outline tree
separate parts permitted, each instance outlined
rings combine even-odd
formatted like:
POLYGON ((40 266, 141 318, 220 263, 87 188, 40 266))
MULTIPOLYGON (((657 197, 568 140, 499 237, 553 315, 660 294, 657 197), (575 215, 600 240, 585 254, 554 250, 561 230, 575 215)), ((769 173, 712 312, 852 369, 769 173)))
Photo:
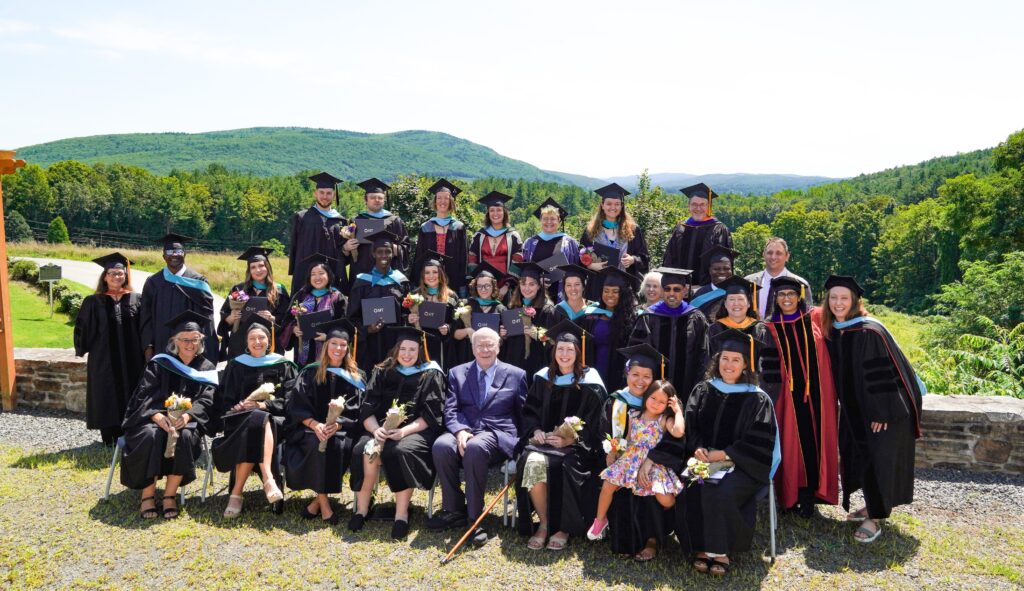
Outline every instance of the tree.
POLYGON ((818 290, 834 269, 839 245, 837 225, 829 211, 806 211, 801 203, 793 208, 779 215, 771 225, 773 234, 786 240, 792 254, 788 264, 790 269, 809 280, 812 290, 818 290))
POLYGON ((4 224, 6 240, 9 242, 16 242, 31 241, 34 237, 30 228, 27 222, 20 212, 13 210, 5 216, 5 224, 4 224))
POLYGON ((628 210, 638 225, 643 229, 651 258, 650 267, 654 268, 660 265, 663 259, 666 247, 677 222, 685 219, 686 215, 679 204, 680 200, 671 198, 665 195, 660 186, 649 190, 649 180, 646 180, 646 171, 642 175, 637 194, 627 201, 628 210))
POLYGON ((848 207, 839 215, 838 226, 838 253, 835 274, 854 276, 865 288, 869 298, 872 294, 876 280, 872 257, 872 253, 878 241, 886 214, 893 206, 892 199, 885 197, 876 197, 866 202, 854 204, 848 207))
POLYGON ((732 233, 733 243, 733 248, 740 253, 737 257, 735 275, 743 276, 760 270, 763 263, 763 252, 768 240, 772 235, 772 229, 767 225, 752 221, 744 224, 738 228, 732 233))
POLYGON ((995 168, 1001 171, 1009 169, 1024 170, 1024 129, 1010 135, 1006 141, 999 144, 993 151, 992 155, 995 168))
POLYGON ((254 240, 256 230, 269 221, 273 220, 273 199, 271 195, 254 187, 250 187, 241 197, 240 209, 241 223, 243 229, 248 230, 250 243, 254 240))
POLYGON ((59 216, 54 218, 49 225, 47 235, 47 242, 57 244, 63 244, 71 242, 66 224, 62 218, 59 216))
POLYGON ((28 219, 41 222, 51 218, 53 214, 54 202, 46 171, 37 165, 28 164, 14 174, 5 177, 3 181, 4 189, 5 211, 17 210, 28 219))

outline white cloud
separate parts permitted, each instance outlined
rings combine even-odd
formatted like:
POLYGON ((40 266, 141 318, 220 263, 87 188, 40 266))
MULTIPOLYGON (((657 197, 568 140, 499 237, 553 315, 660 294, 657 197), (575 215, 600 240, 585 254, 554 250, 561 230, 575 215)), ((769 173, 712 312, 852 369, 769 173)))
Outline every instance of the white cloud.
POLYGON ((17 35, 32 32, 38 30, 38 27, 32 24, 23 21, 6 19, 0 19, 0 35, 17 35))

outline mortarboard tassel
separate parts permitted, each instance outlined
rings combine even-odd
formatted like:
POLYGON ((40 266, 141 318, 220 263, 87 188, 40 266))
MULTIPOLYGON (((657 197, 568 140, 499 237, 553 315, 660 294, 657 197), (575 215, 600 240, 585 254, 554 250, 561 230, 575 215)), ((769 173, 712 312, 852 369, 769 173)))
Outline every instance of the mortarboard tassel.
POLYGON ((757 290, 758 287, 756 283, 753 283, 753 296, 752 307, 755 313, 760 314, 758 307, 759 299, 758 301, 757 290))
POLYGON ((424 353, 424 357, 428 363, 431 361, 429 355, 429 351, 427 347, 426 333, 424 332, 421 337, 423 348, 424 353))

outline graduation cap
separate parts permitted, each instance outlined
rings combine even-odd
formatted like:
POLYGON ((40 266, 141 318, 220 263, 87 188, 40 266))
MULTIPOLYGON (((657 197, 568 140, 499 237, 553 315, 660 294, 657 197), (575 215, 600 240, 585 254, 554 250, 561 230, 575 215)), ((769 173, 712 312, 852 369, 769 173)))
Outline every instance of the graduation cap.
POLYGON ((325 334, 327 339, 336 338, 341 338, 350 341, 354 339, 357 334, 356 327, 346 318, 340 318, 327 322, 316 324, 315 332, 325 334))
POLYGON ((506 202, 510 201, 513 197, 507 195, 497 191, 492 191, 476 201, 488 207, 498 206, 504 207, 506 202))
POLYGON ((580 345, 583 364, 586 365, 586 356, 587 350, 586 345, 588 338, 592 340, 594 336, 566 317, 551 327, 547 329, 546 336, 549 342, 553 343, 564 342, 568 342, 580 345))
POLYGON ((105 269, 121 268, 129 269, 131 261, 119 252, 114 252, 92 260, 92 261, 105 269))
POLYGON ((622 200, 626 196, 630 194, 626 189, 615 183, 610 184, 594 190, 595 193, 602 197, 602 200, 607 199, 617 199, 622 200))
POLYGON ((553 207, 558 210, 560 219, 563 220, 568 216, 568 211, 563 208, 559 203, 552 198, 548 198, 534 210, 533 215, 539 219, 542 217, 542 210, 547 207, 553 207))
POLYGON ((195 239, 175 233, 168 233, 154 241, 158 243, 162 243, 165 249, 173 247, 175 244, 183 246, 187 243, 191 242, 195 239))
POLYGON ((736 257, 740 254, 737 250, 721 245, 715 245, 701 253, 702 264, 706 269, 712 264, 726 260, 732 265, 736 257))
POLYGON ((851 276, 831 275, 826 281, 824 286, 827 291, 835 287, 845 287, 851 290, 857 297, 861 297, 863 294, 863 289, 858 283, 855 278, 851 276))
POLYGON ((528 277, 532 278, 540 282, 546 272, 541 266, 533 262, 524 262, 522 263, 517 263, 519 278, 528 277))
POLYGON ((444 265, 452 260, 451 257, 441 254, 433 250, 426 251, 423 266, 435 266, 440 267, 443 271, 444 265))
POLYGON ((637 277, 616 267, 606 267, 597 275, 603 280, 602 285, 629 289, 635 291, 639 288, 640 278, 637 277))
POLYGON ((589 278, 597 274, 596 273, 578 264, 570 264, 568 265, 561 265, 556 268, 560 270, 566 275, 562 280, 564 285, 565 278, 572 277, 579 277, 585 286, 589 278))
POLYGON ((486 261, 482 261, 471 271, 468 277, 472 279, 476 279, 482 276, 486 277, 490 277, 498 281, 506 278, 506 274, 502 272, 487 262, 486 261))
POLYGON ((204 326, 210 323, 211 319, 203 316, 191 310, 186 310, 165 323, 166 327, 171 328, 174 334, 187 331, 193 331, 202 332, 204 326))
POLYGON ((268 260, 269 256, 272 251, 270 249, 258 246, 247 248, 237 259, 249 262, 254 262, 262 260, 264 261, 268 260))
POLYGON ((755 342, 753 336, 734 328, 730 328, 714 336, 713 339, 714 343, 718 345, 718 350, 732 352, 742 354, 749 370, 754 371, 753 365, 755 342))
POLYGON ((667 267, 660 267, 654 270, 662 274, 661 283, 663 287, 674 284, 688 285, 690 282, 691 270, 667 267))
POLYGON ((336 189, 336 185, 342 180, 326 172, 321 172, 307 178, 315 183, 317 189, 336 189))
POLYGON ((273 332, 273 321, 265 318, 257 314, 249 313, 246 319, 246 325, 245 332, 247 334, 253 330, 257 330, 261 329, 265 330, 269 337, 273 332))
POLYGON ((772 279, 770 284, 766 315, 770 315, 774 312, 776 305, 775 296, 779 290, 791 289, 799 293, 799 302, 806 302, 806 285, 802 282, 790 276, 782 276, 772 279))
POLYGON ((375 193, 386 193, 390 188, 390 186, 378 179, 374 177, 358 183, 358 186, 364 190, 366 194, 375 193))
POLYGON ((372 248, 375 249, 387 245, 392 246, 400 243, 400 237, 387 230, 381 230, 370 237, 369 239, 372 243, 372 248))
POLYGON ((441 191, 448 190, 453 198, 463 191, 442 177, 441 179, 434 183, 428 190, 431 195, 435 195, 441 191))
POLYGON ((713 199, 719 196, 705 183, 697 183, 697 184, 682 188, 680 191, 689 198, 699 197, 708 200, 708 212, 709 216, 712 215, 712 207, 713 199))
POLYGON ((300 261, 300 264, 306 266, 307 270, 318 264, 322 264, 333 270, 338 260, 321 253, 314 253, 300 261))
POLYGON ((667 358, 651 345, 646 343, 618 349, 616 351, 627 358, 627 367, 638 366, 650 369, 657 374, 660 372, 660 379, 664 379, 665 373, 665 367, 667 363, 667 358))
POLYGON ((745 295, 750 303, 751 308, 756 312, 757 310, 758 300, 756 296, 757 284, 737 276, 733 276, 715 285, 719 288, 725 290, 726 295, 741 294, 745 295))

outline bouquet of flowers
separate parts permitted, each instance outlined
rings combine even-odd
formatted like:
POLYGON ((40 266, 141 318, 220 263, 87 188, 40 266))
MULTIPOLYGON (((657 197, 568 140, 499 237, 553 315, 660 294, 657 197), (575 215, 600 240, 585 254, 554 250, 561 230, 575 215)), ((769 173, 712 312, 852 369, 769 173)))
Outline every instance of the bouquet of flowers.
MULTIPOLYGON (((229 292, 228 301, 231 311, 240 311, 244 309, 246 303, 250 298, 243 290, 235 289, 229 292)), ((233 323, 233 331, 238 331, 241 317, 233 323)))
POLYGON ((595 249, 591 246, 587 246, 580 249, 580 261, 583 266, 588 266, 598 260, 602 260, 604 259, 595 253, 595 249))
MULTIPOLYGON (((167 416, 175 421, 181 418, 184 413, 192 408, 192 403, 190 398, 186 397, 182 397, 173 392, 164 402, 167 416)), ((168 435, 168 438, 164 453, 164 458, 172 458, 175 456, 176 444, 180 436, 177 430, 172 427, 168 435)))
POLYGON ((564 439, 571 441, 575 441, 578 437, 578 433, 580 432, 585 424, 585 422, 578 417, 574 416, 569 416, 564 419, 563 423, 552 432, 552 435, 560 436, 564 439))
POLYGON ((533 331, 531 329, 533 325, 531 320, 536 317, 537 312, 535 308, 531 306, 525 306, 520 311, 520 316, 523 322, 525 341, 525 346, 526 356, 529 358, 533 331))
POLYGON ((409 310, 414 314, 418 314, 418 306, 424 302, 424 297, 417 293, 411 292, 405 296, 402 302, 402 307, 409 310))
POLYGON ((277 385, 268 382, 261 385, 248 395, 245 400, 254 402, 269 401, 275 400, 274 392, 276 391, 277 385))
POLYGON ((710 464, 696 459, 695 457, 691 457, 687 462, 687 468, 684 474, 688 479, 690 484, 694 483, 703 484, 705 480, 710 477, 710 464))
MULTIPOLYGON (((339 234, 347 241, 356 237, 357 229, 356 225, 354 223, 347 225, 339 225, 339 234)), ((353 261, 356 261, 358 256, 358 250, 356 250, 351 252, 351 257, 353 261)))
POLYGON ((549 337, 547 335, 547 330, 542 327, 537 327, 537 340, 543 343, 548 341, 549 337))
POLYGON ((606 435, 606 439, 602 442, 602 446, 606 454, 610 454, 613 453, 618 454, 625 450, 628 442, 622 438, 614 438, 610 435, 606 435))
POLYGON ((471 327, 471 319, 472 309, 466 300, 460 300, 458 306, 455 311, 455 317, 461 319, 466 327, 471 327))
POLYGON ((364 448, 364 455, 368 456, 368 457, 371 462, 375 460, 380 452, 380 446, 374 438, 371 438, 367 444, 364 448))
POLYGON ((407 418, 407 405, 399 405, 397 399, 395 399, 386 414, 383 426, 384 430, 393 430, 398 428, 404 423, 407 418))
MULTIPOLYGON (((290 312, 296 320, 296 324, 298 324, 298 319, 304 314, 310 311, 307 307, 300 303, 296 303, 290 307, 290 312)), ((298 342, 298 346, 297 351, 302 351, 303 349, 302 338, 297 336, 298 342)))
MULTIPOLYGON (((344 410, 345 406, 345 399, 341 396, 329 402, 329 403, 327 416, 324 423, 328 425, 336 423, 344 410)), ((320 441, 318 448, 319 452, 323 453, 326 451, 328 440, 320 441)))

